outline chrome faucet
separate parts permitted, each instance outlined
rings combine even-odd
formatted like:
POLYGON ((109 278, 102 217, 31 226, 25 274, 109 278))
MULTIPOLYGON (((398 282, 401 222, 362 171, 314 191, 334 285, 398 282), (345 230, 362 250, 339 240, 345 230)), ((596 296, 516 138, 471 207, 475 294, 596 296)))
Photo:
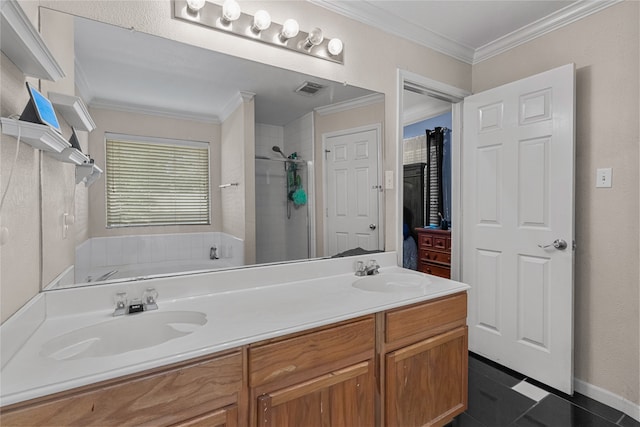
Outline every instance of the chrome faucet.
POLYGON ((210 249, 210 259, 213 260, 219 259, 219 257, 217 255, 217 250, 216 246, 212 246, 210 249))
POLYGON ((366 267, 363 261, 357 261, 356 265, 356 269, 355 276, 366 276, 379 274, 379 270, 380 266, 378 265, 376 260, 372 259, 367 262, 366 267))
POLYGON ((116 307, 113 313, 113 317, 129 314, 158 309, 157 301, 158 293, 154 288, 147 288, 143 294, 142 299, 135 299, 128 301, 126 292, 121 292, 117 293, 115 299, 116 307))

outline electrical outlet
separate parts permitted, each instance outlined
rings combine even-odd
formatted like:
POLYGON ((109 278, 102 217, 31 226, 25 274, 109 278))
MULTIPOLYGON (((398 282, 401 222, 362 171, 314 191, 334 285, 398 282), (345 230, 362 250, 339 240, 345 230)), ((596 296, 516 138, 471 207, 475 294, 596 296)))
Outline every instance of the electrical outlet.
POLYGON ((596 176, 596 188, 612 188, 612 168, 598 168, 596 176))

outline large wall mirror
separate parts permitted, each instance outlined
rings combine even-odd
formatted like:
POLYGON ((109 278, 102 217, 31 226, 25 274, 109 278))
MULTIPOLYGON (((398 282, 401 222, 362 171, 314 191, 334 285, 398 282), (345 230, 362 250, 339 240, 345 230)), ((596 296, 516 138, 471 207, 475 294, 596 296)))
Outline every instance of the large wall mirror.
MULTIPOLYGON (((371 224, 382 224, 383 192, 375 185, 353 197, 343 190, 349 183, 340 172, 355 169, 363 154, 373 157, 367 173, 375 179, 380 175, 384 96, 365 89, 230 56, 167 39, 47 9, 42 16, 43 26, 50 26, 46 33, 60 35, 51 25, 73 27, 73 91, 85 102, 97 128, 89 133, 78 131, 81 147, 106 173, 88 188, 79 183, 73 193, 76 220, 71 229, 75 239, 72 265, 56 266, 58 275, 53 281, 42 277, 47 290, 189 273, 278 262, 292 262, 353 253, 352 249, 382 250, 384 235, 381 231, 371 243, 348 224, 344 234, 331 216, 351 211, 346 204, 352 202, 376 215, 371 224), (168 150, 179 171, 173 182, 199 168, 206 170, 208 179, 194 179, 177 192, 180 197, 197 186, 205 192, 186 200, 147 197, 154 187, 167 187, 144 174, 151 170, 170 177, 173 172, 156 153, 168 150), (342 157, 341 132, 369 132, 377 129, 375 145, 366 150, 353 150, 357 158, 342 157), (182 219, 191 214, 197 197, 210 210, 192 221, 182 219), (175 222, 169 217, 155 218, 156 204, 174 212, 175 222), (202 164, 180 151, 203 149, 202 164), (333 236, 343 236, 352 232, 357 238, 337 238, 337 244, 329 244, 333 236)), ((44 234, 43 265, 53 265, 55 243, 44 234)))

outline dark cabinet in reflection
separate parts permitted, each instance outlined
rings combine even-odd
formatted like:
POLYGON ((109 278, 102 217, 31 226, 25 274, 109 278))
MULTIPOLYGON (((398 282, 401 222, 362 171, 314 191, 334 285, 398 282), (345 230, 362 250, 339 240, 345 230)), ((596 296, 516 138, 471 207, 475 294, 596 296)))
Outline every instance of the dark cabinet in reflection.
POLYGON ((416 163, 404 165, 403 170, 404 177, 403 190, 404 223, 407 223, 411 231, 415 227, 421 227, 426 224, 425 219, 426 193, 425 188, 427 163, 416 163))

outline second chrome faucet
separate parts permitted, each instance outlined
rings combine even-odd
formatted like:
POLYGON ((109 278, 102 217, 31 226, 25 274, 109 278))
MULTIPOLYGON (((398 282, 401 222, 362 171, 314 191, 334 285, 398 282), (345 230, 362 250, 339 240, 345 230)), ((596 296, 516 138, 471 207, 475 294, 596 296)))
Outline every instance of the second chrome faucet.
POLYGON ((356 269, 355 276, 363 276, 374 275, 379 274, 379 270, 380 266, 378 265, 376 260, 372 259, 365 264, 363 261, 358 261, 356 264, 356 269))
POLYGON ((113 316, 119 316, 127 314, 139 313, 140 312, 158 309, 157 301, 158 293, 154 288, 147 288, 144 292, 141 299, 135 299, 128 301, 126 292, 120 292, 116 294, 115 301, 116 305, 113 316))

